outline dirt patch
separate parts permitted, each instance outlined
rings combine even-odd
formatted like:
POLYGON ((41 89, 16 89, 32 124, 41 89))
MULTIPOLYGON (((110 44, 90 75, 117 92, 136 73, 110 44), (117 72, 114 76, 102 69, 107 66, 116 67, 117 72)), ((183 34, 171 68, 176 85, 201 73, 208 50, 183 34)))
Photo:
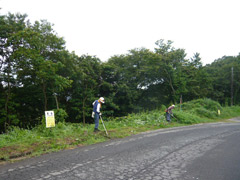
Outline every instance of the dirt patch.
POLYGON ((9 146, 0 148, 0 161, 6 161, 8 159, 13 159, 25 156, 32 154, 33 149, 31 147, 27 148, 29 147, 24 147, 20 145, 12 145, 14 146, 9 146))

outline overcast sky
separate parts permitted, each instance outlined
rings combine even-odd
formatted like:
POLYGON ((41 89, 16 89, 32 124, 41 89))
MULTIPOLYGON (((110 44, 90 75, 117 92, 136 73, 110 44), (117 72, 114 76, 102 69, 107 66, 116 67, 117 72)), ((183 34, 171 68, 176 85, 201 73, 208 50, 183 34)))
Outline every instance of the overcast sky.
POLYGON ((53 27, 60 37, 64 37, 66 43, 66 47, 70 52, 73 51, 79 56, 83 54, 95 55, 103 61, 105 61, 113 55, 126 54, 131 49, 144 47, 148 49, 153 50, 155 46, 155 42, 160 39, 169 40, 173 41, 174 48, 184 48, 189 58, 192 57, 194 53, 199 52, 204 65, 224 56, 237 56, 240 51, 240 13, 239 9, 240 5, 240 0, 0 0, 0 14, 17 13, 27 14, 29 19, 33 22, 36 20, 45 19, 54 25, 53 27))

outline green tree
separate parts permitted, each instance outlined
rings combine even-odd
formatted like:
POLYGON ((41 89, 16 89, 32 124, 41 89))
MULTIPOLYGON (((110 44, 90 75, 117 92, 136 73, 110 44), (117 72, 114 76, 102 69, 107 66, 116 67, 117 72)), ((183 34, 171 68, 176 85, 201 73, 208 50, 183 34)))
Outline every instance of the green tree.
MULTIPOLYGON (((62 51, 65 51, 65 43, 63 39, 58 37, 52 28, 52 25, 46 21, 36 22, 32 25, 26 19, 26 15, 16 15, 10 14, 1 19, 1 58, 3 63, 1 64, 2 80, 2 84, 6 93, 5 110, 5 122, 9 125, 11 125, 10 118, 15 118, 17 121, 18 113, 22 112, 20 124, 24 124, 24 121, 36 121, 31 118, 24 120, 24 111, 30 110, 33 115, 36 114, 40 117, 42 116, 44 110, 48 110, 48 100, 53 98, 53 93, 59 93, 71 85, 71 81, 66 77, 61 76, 58 71, 65 66, 61 61, 62 56, 62 51), (15 110, 17 112, 12 112, 10 116, 10 109, 15 110), (42 108, 39 109, 39 104, 43 104, 42 108), (9 108, 11 103, 15 108, 9 108), (35 104, 29 108, 30 104, 35 104), (40 94, 40 88, 41 89, 42 97, 40 94)), ((55 102, 59 103, 55 95, 55 102)), ((53 104, 49 107, 53 110, 53 104)), ((37 121, 40 121, 39 117, 37 121)))
POLYGON ((14 54, 22 45, 21 43, 17 43, 14 38, 18 32, 23 30, 28 22, 26 20, 26 15, 16 14, 18 15, 8 14, 8 16, 0 16, 0 59, 1 65, 0 63, 1 73, 1 85, 3 86, 4 96, 5 97, 3 110, 1 112, 1 116, 0 125, 3 129, 4 124, 4 131, 6 131, 7 127, 13 124, 18 124, 19 120, 16 114, 17 114, 15 109, 18 105, 14 100, 15 95, 13 92, 13 88, 16 88, 17 85, 16 80, 16 72, 17 70, 15 66, 16 62, 14 58, 14 54))
POLYGON ((185 100, 189 101, 190 100, 202 98, 210 96, 209 95, 209 93, 212 89, 212 82, 210 78, 209 78, 205 68, 203 67, 199 53, 195 53, 194 55, 187 64, 184 69, 184 73, 186 74, 186 80, 185 78, 187 90, 185 94, 182 94, 185 96, 185 100))
POLYGON ((234 80, 233 83, 233 96, 234 104, 238 104, 238 103, 240 99, 239 95, 240 93, 240 82, 239 84, 240 78, 239 74, 240 70, 240 57, 239 55, 235 57, 233 56, 225 56, 216 60, 212 63, 208 65, 205 67, 207 72, 208 72, 209 78, 211 78, 213 86, 213 89, 210 94, 211 98, 212 98, 217 101, 224 105, 230 105, 231 103, 231 98, 232 88, 231 90, 232 82, 232 67, 233 69, 234 80))
POLYGON ((128 54, 126 55, 115 56, 109 59, 108 63, 105 65, 113 72, 108 72, 108 76, 104 80, 110 84, 113 90, 113 93, 109 93, 111 97, 114 97, 113 103, 112 105, 116 108, 114 113, 118 116, 123 115, 129 112, 133 111, 141 106, 137 106, 139 99, 141 99, 141 95, 142 91, 141 86, 143 86, 143 81, 145 80, 144 76, 144 72, 143 70, 145 65, 146 58, 150 52, 149 50, 145 49, 133 49, 135 50, 130 50, 128 54))
POLYGON ((77 122, 82 121, 84 124, 91 121, 92 103, 97 96, 99 96, 99 89, 101 82, 100 74, 101 74, 100 64, 100 60, 97 58, 93 56, 87 55, 82 55, 81 57, 77 57, 76 56, 74 64, 75 63, 74 71, 71 77, 73 81, 72 87, 69 91, 69 96, 68 111, 69 111, 71 115, 70 116, 77 122))
POLYGON ((167 41, 167 43, 164 43, 164 40, 160 40, 156 42, 157 48, 155 48, 155 53, 159 55, 159 60, 158 64, 159 70, 157 71, 159 75, 159 79, 163 80, 163 84, 168 86, 168 90, 169 100, 174 103, 177 101, 182 93, 186 91, 186 84, 183 77, 183 68, 188 60, 185 59, 186 55, 185 50, 181 49, 175 49, 172 45, 173 41, 167 41))

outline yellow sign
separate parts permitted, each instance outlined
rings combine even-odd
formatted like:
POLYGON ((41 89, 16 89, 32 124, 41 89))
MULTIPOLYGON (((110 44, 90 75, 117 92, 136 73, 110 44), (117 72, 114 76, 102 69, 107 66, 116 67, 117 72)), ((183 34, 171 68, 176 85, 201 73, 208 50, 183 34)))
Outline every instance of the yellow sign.
POLYGON ((55 127, 55 122, 54 111, 45 111, 46 124, 46 128, 53 127, 55 127))

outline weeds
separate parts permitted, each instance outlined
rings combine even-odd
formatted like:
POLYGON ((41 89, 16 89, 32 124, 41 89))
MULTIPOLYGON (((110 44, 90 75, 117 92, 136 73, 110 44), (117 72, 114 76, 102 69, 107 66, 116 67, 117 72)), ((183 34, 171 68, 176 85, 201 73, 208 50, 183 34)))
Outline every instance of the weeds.
POLYGON ((63 149, 92 144, 102 142, 107 140, 110 138, 121 138, 149 130, 192 124, 210 122, 214 122, 223 119, 240 116, 240 106, 226 107, 221 107, 220 104, 209 99, 199 99, 182 104, 182 109, 181 111, 177 105, 173 111, 174 115, 170 124, 166 122, 164 109, 167 107, 163 106, 159 109, 153 111, 134 114, 130 114, 127 116, 108 119, 104 119, 109 135, 109 137, 107 137, 100 123, 100 127, 101 131, 98 133, 93 133, 94 124, 88 124, 84 125, 80 123, 76 124, 72 123, 58 122, 54 128, 46 128, 42 125, 36 127, 31 130, 23 129, 16 127, 12 127, 7 134, 0 134, 0 161, 5 161, 24 156, 34 156, 63 149), (220 109, 221 115, 217 114, 220 109))

